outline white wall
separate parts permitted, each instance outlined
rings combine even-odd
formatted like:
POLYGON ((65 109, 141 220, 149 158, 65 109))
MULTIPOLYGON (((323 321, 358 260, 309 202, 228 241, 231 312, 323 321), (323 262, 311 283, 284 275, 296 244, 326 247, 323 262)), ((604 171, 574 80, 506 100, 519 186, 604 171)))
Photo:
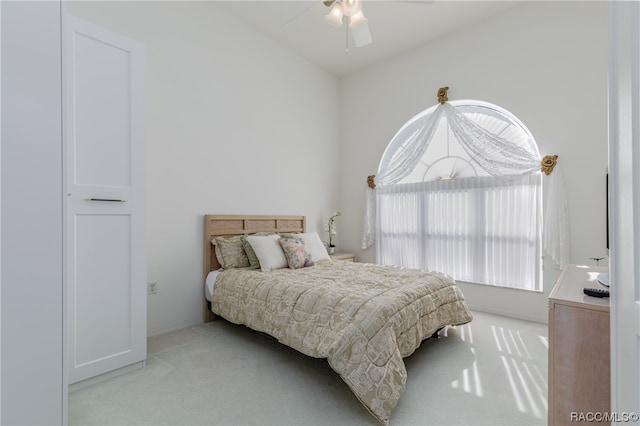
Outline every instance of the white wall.
POLYGON ((37 424, 64 424, 66 413, 66 381, 63 371, 62 182, 60 1, 41 2, 2 2, 2 47, 1 92, 2 114, 1 153, 1 264, 1 320, 2 350, 0 367, 2 374, 0 384, 2 413, 0 425, 37 424))
POLYGON ((156 334, 200 322, 202 318, 203 268, 202 238, 204 214, 305 214, 309 231, 322 231, 320 220, 338 206, 339 150, 339 84, 338 79, 254 31, 207 2, 78 2, 67 5, 70 13, 143 43, 146 49, 147 65, 147 151, 148 281, 158 281, 158 293, 148 297, 148 334, 156 334))
MULTIPOLYGON (((201 243, 203 213, 307 214, 309 229, 321 231, 320 219, 332 210, 342 209, 338 238, 339 250, 355 251, 361 261, 375 261, 373 249, 360 251, 362 203, 366 176, 375 172, 387 143, 406 120, 435 103, 437 88, 450 85, 450 99, 477 98, 505 107, 521 119, 533 133, 543 154, 558 154, 569 193, 573 262, 591 264, 589 257, 605 255, 604 174, 607 162, 607 69, 607 10, 605 2, 541 2, 524 5, 346 78, 340 81, 205 2, 79 2, 69 4, 69 12, 144 43, 147 51, 148 266, 148 280, 159 282, 159 293, 149 298, 148 326, 151 335, 200 321, 202 251, 201 243)), ((546 264, 543 294, 460 284, 474 308, 546 321, 546 298, 559 271, 546 264)))
MULTIPOLYGON (((341 82, 343 121, 341 129, 341 184, 339 242, 341 250, 355 251, 360 261, 375 261, 375 249, 360 250, 363 199, 367 175, 375 173, 383 151, 395 133, 408 119, 437 102, 436 93, 439 87, 450 86, 449 99, 479 99, 504 107, 521 119, 534 135, 542 154, 557 154, 568 189, 571 231, 572 263, 595 264, 588 258, 605 256, 605 173, 607 162, 607 2, 534 2, 524 4, 484 22, 455 33, 381 64, 345 78, 341 82)), ((542 321, 547 321, 547 295, 559 273, 545 261, 544 294, 460 284, 472 308, 501 313, 542 321)))

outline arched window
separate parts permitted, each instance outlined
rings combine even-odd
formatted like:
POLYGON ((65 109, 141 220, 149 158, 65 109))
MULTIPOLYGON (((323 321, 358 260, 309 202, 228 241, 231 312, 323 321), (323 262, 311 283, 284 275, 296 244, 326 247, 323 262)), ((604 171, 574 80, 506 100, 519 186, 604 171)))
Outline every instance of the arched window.
MULTIPOLYGON (((412 161, 412 171, 392 184, 376 188, 377 259, 379 263, 441 271, 461 281, 541 291, 542 209, 542 177, 540 172, 524 172, 518 164, 511 173, 508 169, 510 158, 506 156, 500 166, 488 161, 486 151, 501 143, 507 152, 520 150, 537 159, 540 155, 535 140, 525 125, 507 110, 486 102, 465 100, 449 102, 455 111, 466 118, 464 131, 458 130, 452 113, 434 117, 439 111, 438 105, 426 110, 409 120, 394 136, 382 157, 379 170, 386 170, 409 150, 416 149, 415 140, 420 137, 430 138, 425 151, 416 150, 420 161, 412 161), (418 135, 426 130, 433 133, 429 135, 418 135), (491 167, 500 167, 499 174, 491 167), (429 120, 438 120, 433 126, 429 120), (484 144, 475 140, 486 139, 484 144)), ((515 154, 512 162, 518 162, 515 154)))

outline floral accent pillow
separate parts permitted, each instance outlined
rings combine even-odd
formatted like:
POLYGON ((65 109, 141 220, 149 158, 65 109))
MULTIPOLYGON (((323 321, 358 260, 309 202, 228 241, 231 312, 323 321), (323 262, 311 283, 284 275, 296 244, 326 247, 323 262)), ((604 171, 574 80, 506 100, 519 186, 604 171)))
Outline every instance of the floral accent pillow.
POLYGON ((285 237, 278 240, 284 252, 289 268, 295 269, 312 266, 314 265, 311 254, 302 240, 290 237, 285 237))
POLYGON ((304 233, 296 234, 294 237, 303 241, 311 255, 314 262, 318 262, 326 259, 330 259, 330 257, 325 246, 316 232, 310 232, 308 233, 304 233))

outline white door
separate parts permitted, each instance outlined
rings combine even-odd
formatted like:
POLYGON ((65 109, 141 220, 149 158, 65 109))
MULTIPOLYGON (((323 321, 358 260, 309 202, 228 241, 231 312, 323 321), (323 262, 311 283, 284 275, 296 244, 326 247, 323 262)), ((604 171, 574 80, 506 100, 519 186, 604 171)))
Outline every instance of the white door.
POLYGON ((636 423, 640 409, 640 264, 638 260, 640 255, 640 157, 638 153, 640 138, 640 42, 638 31, 640 27, 640 4, 636 2, 610 2, 609 120, 609 190, 610 228, 611 318, 611 398, 612 424, 636 423))
POLYGON ((65 64, 64 73, 65 109, 66 231, 66 276, 68 300, 68 330, 69 384, 143 361, 146 357, 146 277, 144 131, 144 48, 141 44, 71 16, 67 16, 65 24, 65 64))

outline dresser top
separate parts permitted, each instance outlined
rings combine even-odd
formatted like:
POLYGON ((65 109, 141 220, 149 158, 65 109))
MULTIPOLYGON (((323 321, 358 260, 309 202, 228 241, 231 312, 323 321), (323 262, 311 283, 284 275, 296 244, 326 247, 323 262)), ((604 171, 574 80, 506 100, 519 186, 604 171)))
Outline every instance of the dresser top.
POLYGON ((599 273, 609 273, 608 267, 598 267, 570 264, 565 267, 562 272, 548 298, 556 303, 567 304, 586 307, 592 309, 604 310, 609 311, 609 298, 600 298, 584 295, 583 288, 590 288, 607 289, 597 281, 599 273))

